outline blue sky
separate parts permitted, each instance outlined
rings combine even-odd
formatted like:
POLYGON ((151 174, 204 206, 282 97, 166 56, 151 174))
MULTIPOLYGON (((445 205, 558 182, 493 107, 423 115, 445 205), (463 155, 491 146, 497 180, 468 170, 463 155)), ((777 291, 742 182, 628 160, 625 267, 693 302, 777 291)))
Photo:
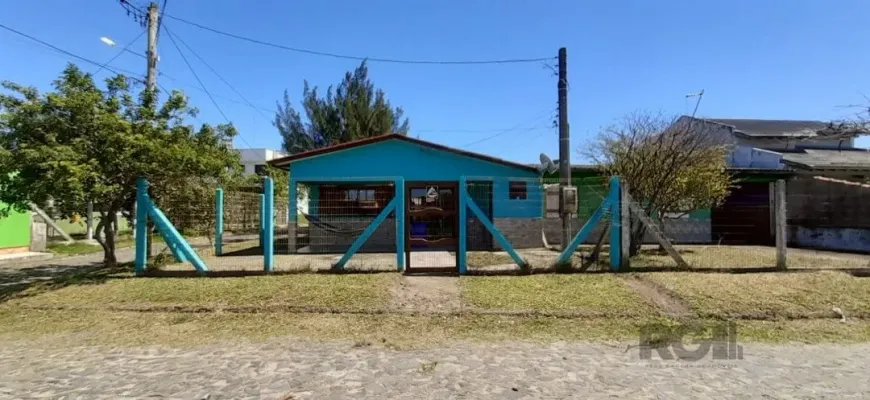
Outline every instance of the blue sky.
MULTIPOLYGON (((870 2, 857 0, 595 1, 444 0, 440 1, 194 1, 168 0, 167 13, 221 30, 291 46, 359 56, 429 60, 466 60, 555 57, 560 46, 568 47, 569 83, 569 113, 573 149, 583 145, 603 126, 634 110, 643 109, 675 114, 690 112, 694 103, 684 95, 705 89, 698 115, 725 118, 839 119, 856 112, 842 105, 864 103, 863 93, 870 96, 870 52, 866 51, 869 28, 870 2)), ((556 79, 545 63, 457 66, 370 63, 370 75, 394 105, 402 105, 411 121, 412 136, 522 162, 535 162, 540 151, 557 156, 557 132, 552 126, 556 108, 556 79)), ((294 100, 300 99, 303 78, 322 88, 335 83, 358 62, 283 51, 224 37, 166 18, 168 29, 188 43, 254 105, 271 110, 286 88, 294 100)), ((115 0, 85 1, 49 0, 7 2, 0 22, 82 56, 104 63, 142 31, 115 0), (112 49, 98 41, 101 36, 111 37, 119 46, 112 49)), ((69 58, 6 31, 0 31, 0 78, 47 88, 69 58)), ((188 58, 225 113, 241 132, 236 147, 280 147, 280 138, 270 122, 273 112, 255 110, 227 99, 242 100, 188 52, 188 58)), ((167 88, 182 88, 201 111, 197 122, 224 122, 165 35, 160 40, 160 83, 167 88)), ((144 73, 144 59, 125 53, 111 65, 144 73)), ((131 49, 144 52, 144 36, 131 49)), ((868 148, 870 141, 865 136, 858 144, 868 148)), ((572 151, 573 162, 584 161, 572 151)), ((89 72, 97 67, 80 64, 89 72)))

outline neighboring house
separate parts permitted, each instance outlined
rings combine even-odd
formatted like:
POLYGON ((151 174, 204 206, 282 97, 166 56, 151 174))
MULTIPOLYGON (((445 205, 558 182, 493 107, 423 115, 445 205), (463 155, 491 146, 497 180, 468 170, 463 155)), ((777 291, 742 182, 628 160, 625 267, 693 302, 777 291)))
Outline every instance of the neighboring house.
MULTIPOLYGON (((35 223, 32 216, 33 213, 29 211, 19 212, 13 209, 9 209, 7 217, 0 217, 0 255, 4 254, 23 253, 31 251, 44 251, 46 242, 45 235, 45 223, 35 223)), ((8 206, 0 201, 0 209, 6 209, 8 206)))
POLYGON ((236 149, 240 154, 245 175, 258 174, 262 174, 264 169, 269 161, 279 158, 287 156, 287 153, 271 149, 261 148, 251 148, 247 149, 236 149))
POLYGON ((790 245, 837 250, 870 251, 870 221, 865 217, 870 209, 859 204, 870 204, 870 187, 850 184, 846 181, 861 181, 870 176, 870 150, 854 147, 854 138, 831 137, 829 124, 821 121, 697 118, 683 116, 675 124, 689 124, 696 133, 710 134, 721 143, 733 146, 728 159, 729 169, 744 176, 744 180, 737 185, 721 207, 711 210, 711 228, 713 239, 722 243, 771 245, 774 241, 771 181, 789 179, 787 193, 788 237, 790 245), (836 178, 821 181, 818 177, 836 178))

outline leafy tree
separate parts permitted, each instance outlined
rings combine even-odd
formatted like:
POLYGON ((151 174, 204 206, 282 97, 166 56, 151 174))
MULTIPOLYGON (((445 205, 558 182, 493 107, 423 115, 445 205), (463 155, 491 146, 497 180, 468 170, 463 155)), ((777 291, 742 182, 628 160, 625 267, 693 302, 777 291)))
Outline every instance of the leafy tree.
MULTIPOLYGON (((661 222, 663 216, 674 213, 683 214, 696 210, 715 207, 725 200, 731 186, 731 178, 726 169, 726 158, 729 148, 701 124, 683 123, 674 118, 668 118, 658 115, 638 112, 628 115, 613 125, 604 129, 590 145, 580 151, 592 159, 609 175, 618 176, 625 182, 632 197, 643 205, 647 214, 654 220, 661 222)), ((632 218, 630 255, 637 255, 646 229, 636 219, 632 218)))
POLYGON ((283 101, 278 103, 278 109, 273 124, 278 130, 283 140, 283 149, 291 154, 329 146, 359 139, 391 133, 407 134, 409 130, 409 120, 403 117, 402 107, 393 108, 382 90, 376 89, 368 77, 368 66, 363 62, 354 72, 347 72, 342 82, 333 91, 333 86, 328 86, 325 97, 318 97, 318 87, 311 88, 306 80, 304 84, 302 105, 307 121, 303 122, 301 115, 292 105, 288 94, 285 90, 283 101))
MULTIPOLYGON (((105 80, 106 90, 99 89, 90 76, 71 63, 54 83, 54 91, 42 94, 34 88, 10 82, 1 84, 9 93, 0 94, 0 200, 22 210, 30 201, 41 205, 50 199, 63 218, 85 210, 87 201, 93 201, 95 210, 101 217, 95 236, 103 247, 105 264, 116 265, 115 240, 118 213, 130 214, 135 197, 136 178, 145 177, 150 181, 152 198, 158 203, 184 204, 183 199, 190 199, 202 193, 203 188, 214 188, 238 175, 239 156, 224 144, 237 133, 232 125, 202 126, 198 129, 184 123, 184 118, 197 114, 180 91, 174 91, 164 103, 158 106, 154 93, 146 89, 134 95, 127 79, 122 74, 105 80)), ((182 208, 174 213, 191 212, 182 208)))

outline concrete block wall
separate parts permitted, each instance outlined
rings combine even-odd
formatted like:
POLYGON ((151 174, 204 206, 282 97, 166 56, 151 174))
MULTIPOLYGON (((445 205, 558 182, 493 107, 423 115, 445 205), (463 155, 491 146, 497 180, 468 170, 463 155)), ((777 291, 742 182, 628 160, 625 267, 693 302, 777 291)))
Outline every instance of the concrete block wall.
MULTIPOLYGON (((515 249, 534 248, 539 248, 543 247, 541 232, 543 218, 494 218, 493 223, 495 227, 499 230, 515 249)), ((502 249, 498 242, 493 239, 493 246, 497 249, 502 249)))
POLYGON ((842 228, 806 227, 798 226, 787 226, 787 242, 789 246, 828 250, 843 251, 863 253, 870 253, 870 229, 842 228))

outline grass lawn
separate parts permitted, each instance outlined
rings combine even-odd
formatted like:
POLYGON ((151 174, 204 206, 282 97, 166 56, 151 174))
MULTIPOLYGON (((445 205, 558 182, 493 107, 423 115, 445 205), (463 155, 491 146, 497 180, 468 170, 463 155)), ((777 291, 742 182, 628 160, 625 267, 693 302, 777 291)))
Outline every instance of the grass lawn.
MULTIPOLYGON (((97 345, 151 345, 184 346, 237 341, 265 340, 273 338, 288 338, 306 341, 348 341, 360 346, 374 345, 402 349, 430 347, 463 341, 482 342, 517 341, 599 341, 636 343, 639 329, 647 320, 602 318, 580 319, 487 316, 483 315, 451 316, 415 316, 400 314, 365 315, 343 314, 279 313, 169 313, 58 311, 29 310, 1 307, 0 312, 0 337, 4 340, 38 340, 46 346, 97 345)), ((833 320, 794 320, 790 321, 739 321, 738 326, 738 340, 742 342, 865 342, 870 340, 870 322, 857 320, 843 323, 833 320)))
MULTIPOLYGON (((774 247, 752 246, 679 245, 675 246, 689 266, 700 268, 732 268, 736 269, 749 268, 767 268, 776 266, 776 253, 774 247)), ((787 258, 787 267, 792 268, 808 268, 812 269, 825 268, 864 268, 870 266, 870 256, 798 249, 788 249, 787 258)), ((632 268, 637 269, 648 267, 676 267, 674 260, 664 252, 659 252, 656 246, 644 246, 639 255, 631 259, 632 268)))
POLYGON ((848 317, 849 313, 867 313, 870 308, 870 281, 866 278, 858 278, 845 273, 830 271, 807 273, 709 274, 686 272, 641 274, 643 278, 657 283, 683 300, 700 316, 729 315, 755 315, 771 317, 819 317, 832 314, 832 307, 839 307, 848 317))
POLYGON ((500 252, 472 251, 466 253, 466 262, 469 267, 483 267, 499 265, 511 265, 516 264, 508 254, 500 252))
POLYGON ((385 307, 389 299, 391 285, 395 284, 398 276, 390 274, 322 275, 312 274, 296 274, 294 275, 238 277, 226 278, 146 278, 110 279, 90 284, 84 281, 55 290, 39 293, 11 302, 15 305, 27 307, 60 307, 90 309, 104 309, 108 306, 146 309, 150 307, 225 308, 242 307, 255 310, 262 307, 304 307, 355 310, 377 310, 385 307))
POLYGON ((621 315, 648 316, 655 313, 655 308, 630 288, 619 278, 610 274, 579 274, 571 275, 549 274, 526 276, 462 277, 460 282, 464 302, 473 308, 517 311, 562 312, 597 315, 621 315))
MULTIPOLYGON (((69 255, 74 255, 87 254, 104 251, 99 244, 92 244, 81 242, 75 242, 70 244, 66 244, 57 242, 52 242, 47 245, 49 251, 56 254, 69 255)), ((121 236, 116 242, 116 248, 130 247, 134 245, 134 239, 130 236, 121 236)))

